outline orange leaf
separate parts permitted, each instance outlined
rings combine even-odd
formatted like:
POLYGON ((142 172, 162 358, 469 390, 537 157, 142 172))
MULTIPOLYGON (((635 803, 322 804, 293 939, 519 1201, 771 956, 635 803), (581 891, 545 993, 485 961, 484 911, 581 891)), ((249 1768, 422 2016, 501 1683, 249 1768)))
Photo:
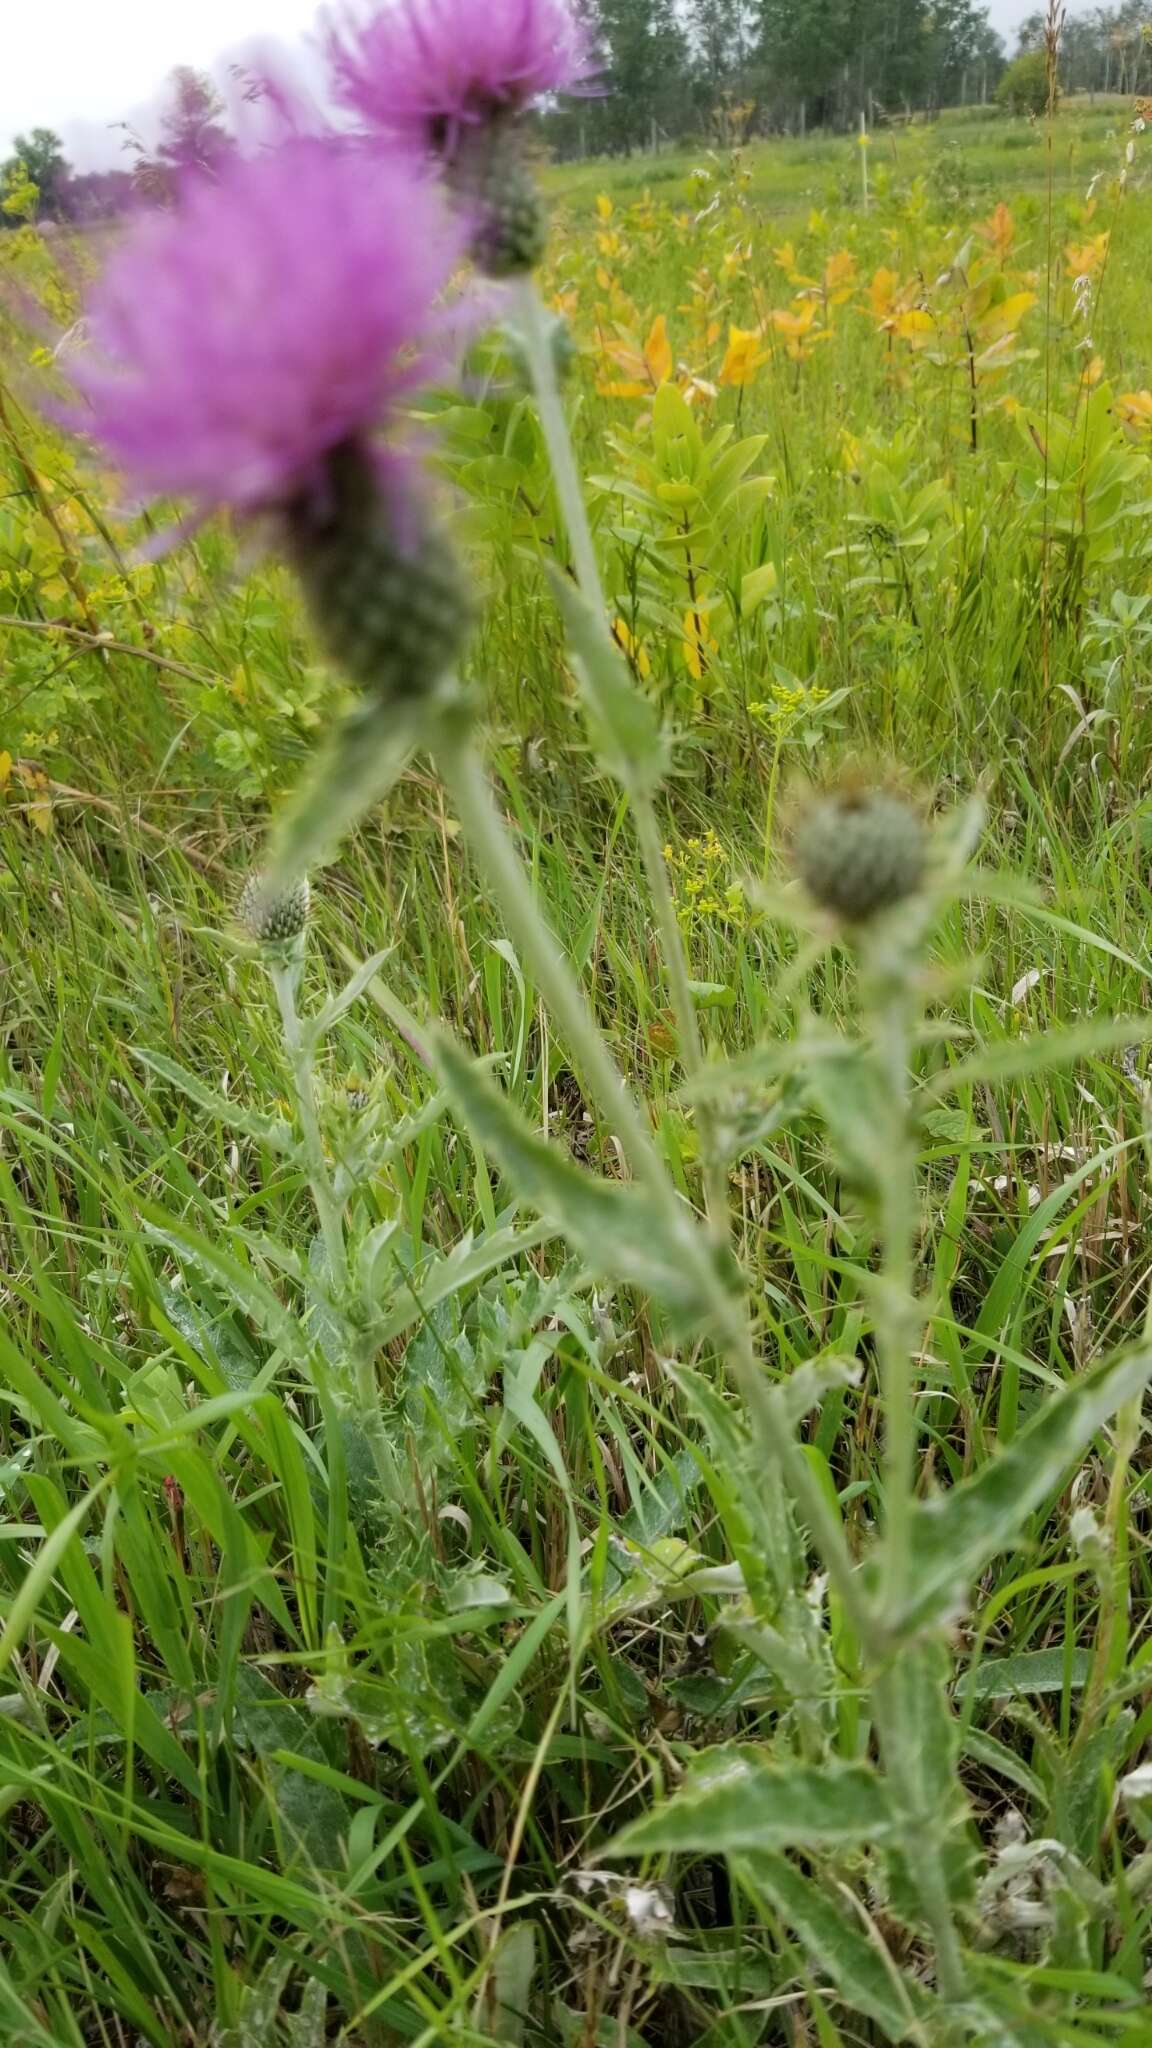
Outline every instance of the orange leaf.
POLYGON ((1144 390, 1122 394, 1116 401, 1118 415, 1123 425, 1131 432, 1147 432, 1152 429, 1152 391, 1144 390))
POLYGON ((886 320, 893 311, 899 279, 897 271, 881 266, 875 273, 868 288, 868 296, 871 311, 878 320, 886 320))
POLYGON ((927 347, 936 334, 936 323, 930 314, 922 308, 909 308, 898 315, 894 323, 894 329, 899 337, 908 341, 914 349, 927 347))
POLYGON ((643 348, 644 363, 653 385, 658 386, 668 381, 672 374, 674 360, 671 344, 668 336, 665 315, 660 315, 654 320, 643 348))
POLYGON ((728 346, 719 376, 719 384, 742 388, 751 384, 759 367, 768 359, 762 348, 759 330, 743 330, 734 326, 729 329, 728 346))
POLYGON ((1028 291, 1023 291, 1008 296, 997 304, 991 305, 974 324, 979 337, 985 342, 999 340, 1017 328, 1022 318, 1036 302, 1036 293, 1028 291))
POLYGON ((857 272, 856 259, 849 250, 840 250, 831 255, 826 265, 824 276, 824 290, 832 304, 843 304, 850 297, 855 285, 857 272))

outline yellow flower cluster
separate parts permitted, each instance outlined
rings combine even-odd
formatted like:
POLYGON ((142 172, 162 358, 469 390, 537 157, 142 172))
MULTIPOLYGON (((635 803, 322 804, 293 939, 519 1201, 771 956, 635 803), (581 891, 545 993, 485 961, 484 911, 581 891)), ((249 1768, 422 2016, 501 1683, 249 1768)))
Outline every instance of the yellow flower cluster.
POLYGON ((664 857, 672 873, 678 919, 685 929, 704 923, 716 922, 743 925, 747 920, 747 905, 740 883, 724 879, 725 852, 714 832, 710 827, 703 836, 689 838, 678 847, 669 844, 664 847, 664 857))
POLYGON ((753 701, 748 704, 749 714, 779 738, 787 737, 806 713, 810 712, 827 699, 828 691, 817 686, 774 684, 767 699, 753 701))

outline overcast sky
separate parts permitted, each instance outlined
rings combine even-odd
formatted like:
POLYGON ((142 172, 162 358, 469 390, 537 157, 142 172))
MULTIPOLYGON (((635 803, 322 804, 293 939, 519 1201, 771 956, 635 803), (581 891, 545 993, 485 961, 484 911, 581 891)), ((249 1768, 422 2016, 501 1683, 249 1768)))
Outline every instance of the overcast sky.
MULTIPOLYGON (((17 130, 42 124, 63 132, 72 161, 81 169, 115 161, 119 138, 108 135, 109 124, 125 118, 141 120, 167 73, 179 62, 209 68, 225 53, 262 34, 288 40, 302 34, 315 21, 319 0, 6 0, 0 63, 0 158, 17 130)), ((991 0, 992 19, 1001 31, 1010 32, 1036 0, 991 0)))

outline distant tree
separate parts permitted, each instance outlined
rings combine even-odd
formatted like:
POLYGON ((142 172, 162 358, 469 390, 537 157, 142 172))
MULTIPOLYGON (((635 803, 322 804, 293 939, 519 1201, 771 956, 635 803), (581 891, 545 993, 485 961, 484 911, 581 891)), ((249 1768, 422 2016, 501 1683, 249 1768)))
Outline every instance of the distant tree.
POLYGON ((215 170, 233 152, 235 145, 225 126, 225 104, 209 76, 183 65, 173 70, 168 81, 168 107, 163 117, 157 154, 161 161, 178 170, 189 169, 215 170))
POLYGON ((931 105, 946 106, 986 100, 1004 67, 1004 45, 988 20, 986 9, 974 0, 938 0, 927 16, 923 49, 926 98, 931 105))
POLYGON ((618 150, 644 146, 656 132, 675 135, 692 125, 691 65, 688 39, 674 0, 601 0, 597 12, 598 34, 604 54, 601 97, 586 104, 585 121, 595 146, 618 150))
POLYGON ((115 218, 129 209, 136 186, 132 174, 123 170, 113 170, 71 175, 60 188, 59 202, 62 219, 78 225, 85 225, 115 218))
POLYGON ((1044 112, 1048 106, 1050 89, 1046 53, 1041 49, 1032 49, 1017 57, 1006 69, 1000 81, 996 95, 998 102, 1011 112, 1038 115, 1044 112))
POLYGON ((148 198, 163 201, 171 198, 175 183, 182 172, 195 171, 213 174, 226 162, 236 146, 225 124, 225 105, 210 76, 183 65, 173 70, 167 83, 158 144, 152 152, 131 129, 126 130, 126 147, 136 156, 136 185, 148 198))
POLYGON ((715 93, 740 74, 743 68, 751 27, 752 11, 746 0, 688 0, 686 17, 695 65, 703 83, 715 93))
POLYGON ((1003 46, 991 26, 985 0, 804 0, 760 0, 759 54, 771 83, 771 98, 782 112, 801 103, 809 123, 849 125, 864 111, 878 116, 910 108, 933 108, 987 95, 1003 63, 1003 46))
POLYGON ((47 127, 36 127, 28 135, 16 135, 13 154, 0 168, 0 185, 6 190, 35 188, 35 210, 41 217, 58 217, 60 192, 69 175, 69 167, 65 158, 61 138, 47 127))
MULTIPOLYGON (((1113 92, 1134 94, 1146 89, 1152 80, 1152 52, 1149 45, 1149 8, 1146 0, 1123 0, 1115 7, 1099 5, 1067 15, 1061 31, 1058 64, 1062 88, 1069 92, 1113 92)), ((1027 16, 1017 30, 1018 54, 1023 55, 1044 49, 1046 13, 1038 8, 1027 16)))

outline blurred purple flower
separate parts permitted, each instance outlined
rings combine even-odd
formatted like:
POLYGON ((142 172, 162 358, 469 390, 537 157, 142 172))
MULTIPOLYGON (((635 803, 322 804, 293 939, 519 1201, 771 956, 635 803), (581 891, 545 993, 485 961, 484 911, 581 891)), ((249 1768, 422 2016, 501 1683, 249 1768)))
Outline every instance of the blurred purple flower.
POLYGON ((71 381, 90 409, 74 409, 69 423, 100 444, 140 494, 191 499, 200 516, 225 503, 245 514, 284 507, 325 491, 329 457, 341 446, 366 444, 394 401, 429 367, 421 346, 460 245, 436 193, 419 171, 392 157, 357 153, 333 142, 301 137, 265 154, 226 163, 214 178, 185 178, 175 211, 138 216, 87 307, 90 346, 69 365, 71 381))
POLYGON ((411 146, 451 157, 464 129, 517 114, 539 94, 587 87, 596 70, 590 35, 565 0, 393 0, 365 21, 346 15, 330 27, 327 42, 337 97, 369 126, 411 146))

